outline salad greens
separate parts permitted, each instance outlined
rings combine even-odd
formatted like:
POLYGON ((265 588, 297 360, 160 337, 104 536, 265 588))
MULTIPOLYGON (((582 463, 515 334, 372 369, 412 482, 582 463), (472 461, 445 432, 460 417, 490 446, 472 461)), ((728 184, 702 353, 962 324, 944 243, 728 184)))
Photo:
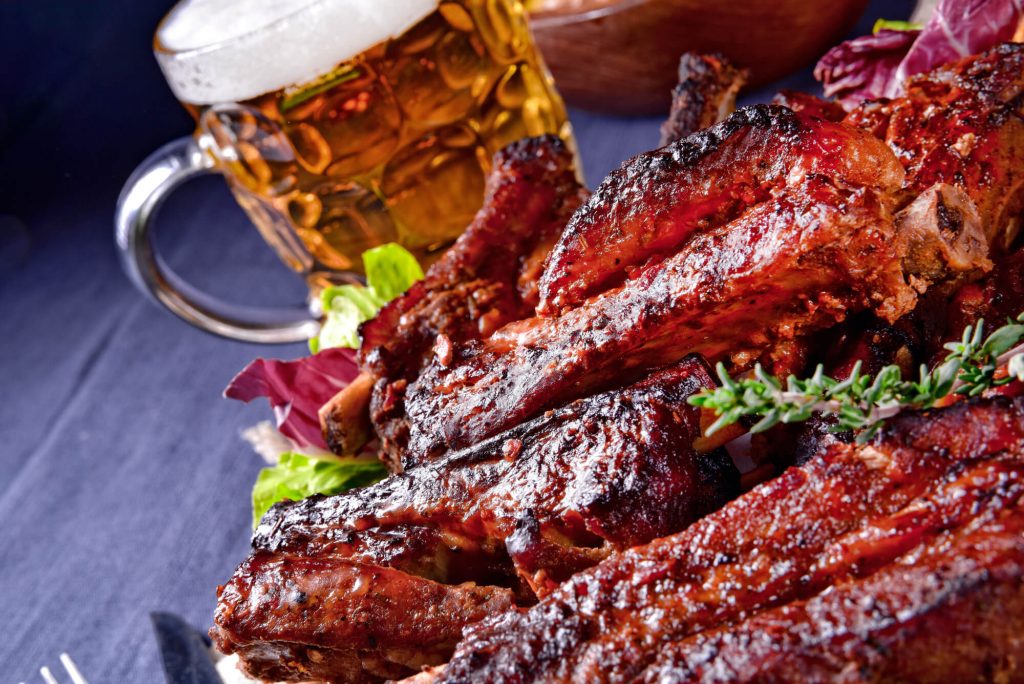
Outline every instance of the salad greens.
POLYGON ((307 452, 291 451, 281 454, 276 465, 261 470, 252 493, 254 527, 274 503, 284 500, 300 500, 314 494, 334 494, 378 481, 388 474, 385 466, 374 457, 337 458, 326 453, 317 410, 359 374, 354 349, 359 347, 359 325, 375 316, 384 305, 405 292, 425 275, 415 257, 398 244, 390 243, 369 250, 363 254, 367 285, 343 285, 325 289, 321 298, 325 320, 319 335, 310 341, 312 356, 292 361, 257 359, 236 376, 225 391, 225 396, 247 402, 265 396, 273 407, 278 431, 297 448, 307 452))
POLYGON ((424 273, 417 260, 411 253, 396 243, 390 243, 365 251, 362 256, 369 290, 384 303, 386 303, 403 294, 416 282, 424 278, 424 273))
POLYGON ((424 277, 422 269, 414 256, 398 244, 389 243, 364 252, 363 257, 367 285, 343 285, 326 288, 320 296, 325 320, 319 335, 310 340, 310 350, 315 354, 324 349, 337 348, 358 348, 360 341, 358 330, 360 324, 374 317, 384 305, 405 292, 416 282, 424 277))
POLYGON ((906 79, 969 55, 982 52, 1013 38, 1024 15, 1024 0, 938 0, 929 20, 922 26, 903 21, 878 20, 872 34, 849 40, 834 47, 823 56, 815 68, 813 76, 823 84, 825 96, 834 98, 849 110, 865 100, 901 96, 906 79))
POLYGON ((283 500, 298 501, 314 494, 337 494, 349 489, 374 483, 387 475, 387 471, 383 463, 374 457, 337 458, 333 457, 316 457, 294 452, 289 452, 281 455, 277 465, 261 470, 252 491, 253 523, 254 529, 272 505, 283 500))

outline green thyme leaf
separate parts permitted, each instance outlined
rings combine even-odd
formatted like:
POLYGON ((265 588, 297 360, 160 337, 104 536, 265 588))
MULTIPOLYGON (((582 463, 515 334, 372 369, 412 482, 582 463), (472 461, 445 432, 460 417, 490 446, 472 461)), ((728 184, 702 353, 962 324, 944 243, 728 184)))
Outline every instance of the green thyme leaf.
POLYGON ((757 364, 751 378, 733 379, 721 362, 716 368, 722 387, 706 390, 688 400, 691 405, 714 410, 719 417, 708 430, 711 434, 746 417, 759 417, 750 431, 762 432, 778 424, 806 421, 815 413, 836 416, 834 431, 858 430, 858 441, 867 440, 876 433, 885 419, 906 408, 928 408, 951 394, 974 397, 992 388, 1017 380, 1024 381, 1024 313, 985 337, 983 319, 965 329, 959 341, 943 345, 949 353, 944 361, 931 371, 922 364, 917 382, 903 380, 899 366, 891 365, 883 368, 873 377, 862 375, 862 365, 858 361, 847 378, 838 380, 826 376, 820 364, 809 379, 787 378, 784 392, 782 382, 757 364), (997 377, 998 369, 1005 365, 1007 376, 997 377))

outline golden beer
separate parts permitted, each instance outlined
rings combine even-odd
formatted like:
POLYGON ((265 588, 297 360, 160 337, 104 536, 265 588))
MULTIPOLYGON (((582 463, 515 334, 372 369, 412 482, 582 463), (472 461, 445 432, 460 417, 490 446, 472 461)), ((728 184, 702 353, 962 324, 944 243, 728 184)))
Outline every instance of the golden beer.
MULTIPOLYGON (((166 25, 188 9, 186 4, 168 16, 156 38, 156 54, 176 94, 198 120, 197 143, 226 175, 234 193, 265 238, 291 267, 310 276, 313 283, 361 270, 361 252, 385 242, 399 242, 425 261, 457 237, 480 207, 491 157, 498 149, 522 137, 554 132, 571 144, 571 130, 563 104, 532 41, 521 0, 448 0, 441 2, 382 0, 318 0, 297 7, 331 5, 324 16, 351 4, 353 17, 372 17, 375 3, 395 15, 389 1, 419 8, 412 24, 304 79, 255 94, 260 79, 244 77, 221 89, 222 72, 239 69, 238 59, 228 70, 200 50, 189 70, 181 58, 189 52, 173 48, 166 25)), ((244 58, 254 62, 267 56, 263 73, 277 69, 275 44, 268 43, 244 58)), ((325 53, 321 38, 310 36, 310 51, 325 53)), ((333 28, 339 37, 357 30, 343 22, 333 28)), ((309 25, 322 32, 326 19, 309 25)), ((239 3, 237 13, 247 12, 247 3, 239 3)), ((280 41, 307 39, 293 34, 280 41)))

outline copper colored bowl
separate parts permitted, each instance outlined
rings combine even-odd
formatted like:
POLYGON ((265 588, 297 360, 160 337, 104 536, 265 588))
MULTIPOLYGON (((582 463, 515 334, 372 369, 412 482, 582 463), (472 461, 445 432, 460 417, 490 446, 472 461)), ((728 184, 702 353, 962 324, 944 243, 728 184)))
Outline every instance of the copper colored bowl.
POLYGON ((565 99, 571 104, 593 110, 624 114, 666 113, 679 59, 683 52, 722 53, 737 65, 751 69, 751 86, 770 82, 811 63, 846 34, 863 12, 868 0, 835 0, 829 3, 797 0, 575 0, 555 9, 547 4, 531 12, 534 35, 565 99))

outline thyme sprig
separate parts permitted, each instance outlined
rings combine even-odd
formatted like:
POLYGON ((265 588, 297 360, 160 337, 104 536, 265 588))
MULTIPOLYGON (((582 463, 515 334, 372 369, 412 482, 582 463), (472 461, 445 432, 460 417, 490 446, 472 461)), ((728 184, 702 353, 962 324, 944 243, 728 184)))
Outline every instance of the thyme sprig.
POLYGON ((703 392, 688 399, 692 405, 713 410, 720 416, 706 431, 709 435, 746 417, 759 415, 760 419, 751 429, 753 433, 762 432, 780 423, 804 422, 817 413, 836 416, 834 431, 852 430, 858 433, 857 440, 862 443, 870 439, 887 419, 908 408, 927 409, 952 394, 970 397, 1015 380, 1024 381, 1024 312, 984 338, 984 320, 965 328, 961 340, 943 345, 949 353, 943 362, 933 369, 921 365, 918 381, 904 380, 899 366, 889 365, 873 376, 862 374, 859 361, 848 378, 837 380, 826 375, 821 364, 807 380, 789 376, 784 385, 779 378, 767 373, 758 363, 751 378, 736 379, 730 376, 721 362, 716 366, 722 387, 703 392), (997 372, 1005 365, 1006 374, 997 372))

